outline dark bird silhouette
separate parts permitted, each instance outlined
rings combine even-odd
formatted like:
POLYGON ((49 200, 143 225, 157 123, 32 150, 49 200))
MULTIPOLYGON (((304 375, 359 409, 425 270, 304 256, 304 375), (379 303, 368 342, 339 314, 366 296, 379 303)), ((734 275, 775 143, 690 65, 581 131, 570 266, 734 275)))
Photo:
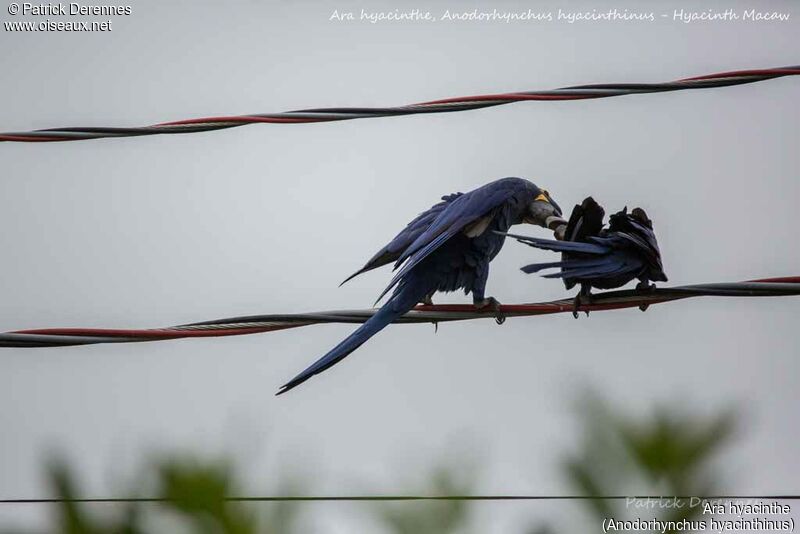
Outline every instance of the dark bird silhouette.
POLYGON ((591 288, 608 289, 621 287, 634 279, 639 279, 638 289, 643 291, 655 288, 651 281, 667 281, 652 223, 642 208, 635 208, 629 214, 626 208, 610 216, 608 228, 604 228, 604 209, 589 196, 581 204, 574 207, 568 223, 563 241, 559 241, 507 234, 521 242, 533 247, 562 253, 562 260, 557 262, 539 263, 524 266, 521 270, 527 273, 533 273, 552 268, 561 269, 556 272, 544 274, 543 278, 562 278, 567 290, 580 283, 581 289, 575 299, 573 315, 577 318, 579 305, 591 303, 591 288))
POLYGON ((500 304, 492 297, 484 297, 490 263, 504 245, 505 233, 512 225, 525 222, 553 229, 564 224, 559 207, 546 191, 526 180, 512 177, 495 181, 464 194, 458 193, 442 197, 442 201, 414 219, 393 240, 374 255, 363 267, 344 282, 362 273, 393 262, 398 271, 378 300, 391 290, 393 294, 373 316, 320 359, 283 386, 277 394, 284 393, 339 362, 378 332, 419 303, 432 303, 432 296, 436 291, 451 292, 460 289, 473 294, 473 304, 478 308, 496 308, 500 304))

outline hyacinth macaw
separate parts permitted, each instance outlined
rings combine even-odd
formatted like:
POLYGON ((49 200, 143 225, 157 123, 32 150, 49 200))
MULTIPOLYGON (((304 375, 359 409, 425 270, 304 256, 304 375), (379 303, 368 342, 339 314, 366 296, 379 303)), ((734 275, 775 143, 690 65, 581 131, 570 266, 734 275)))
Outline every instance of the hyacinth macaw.
POLYGON ((547 192, 525 179, 511 177, 497 180, 466 193, 457 193, 442 197, 442 201, 412 220, 393 240, 374 255, 364 267, 345 280, 392 262, 400 269, 377 300, 393 289, 391 297, 371 318, 316 362, 283 386, 277 394, 284 393, 336 364, 389 324, 420 303, 432 303, 432 296, 436 291, 451 292, 460 289, 473 294, 473 303, 478 308, 498 308, 497 299, 484 297, 490 263, 502 248, 505 238, 502 234, 515 224, 528 223, 554 229, 565 224, 560 208, 547 192))
POLYGON ((620 287, 636 278, 640 280, 637 290, 649 290, 656 286, 649 281, 667 281, 652 223, 642 208, 634 208, 629 215, 626 208, 610 216, 608 228, 604 228, 604 209, 589 196, 581 205, 575 205, 566 228, 564 240, 559 241, 507 234, 521 242, 536 248, 562 253, 562 262, 536 263, 522 267, 523 272, 532 273, 557 267, 559 270, 542 276, 546 278, 562 278, 567 290, 580 283, 581 289, 575 299, 573 314, 577 319, 579 305, 591 303, 591 288, 610 289, 620 287))

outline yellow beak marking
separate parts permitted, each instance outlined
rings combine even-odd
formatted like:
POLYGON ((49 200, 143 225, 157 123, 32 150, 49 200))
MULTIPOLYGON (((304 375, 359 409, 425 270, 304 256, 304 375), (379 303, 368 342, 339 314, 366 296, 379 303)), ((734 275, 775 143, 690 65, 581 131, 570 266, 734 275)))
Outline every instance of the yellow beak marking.
POLYGON ((540 193, 535 199, 535 201, 541 201, 548 202, 549 204, 549 200, 547 197, 544 193, 540 193))

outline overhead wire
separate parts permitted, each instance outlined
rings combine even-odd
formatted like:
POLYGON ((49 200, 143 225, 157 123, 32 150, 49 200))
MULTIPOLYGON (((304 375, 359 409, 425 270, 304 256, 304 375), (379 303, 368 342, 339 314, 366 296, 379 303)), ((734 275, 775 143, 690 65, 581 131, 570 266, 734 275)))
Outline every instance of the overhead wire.
MULTIPOLYGON (((190 338, 236 336, 270 332, 319 324, 342 323, 363 323, 376 313, 378 309, 357 309, 288 314, 272 314, 245 316, 212 320, 160 328, 138 329, 64 328, 31 329, 0 333, 0 347, 33 348, 117 343, 148 342, 190 338)), ((581 304, 577 310, 585 312, 614 310, 646 306, 702 296, 725 297, 775 297, 800 295, 800 275, 729 283, 711 283, 658 288, 651 290, 618 290, 594 294, 590 304, 581 304)), ((394 322, 401 324, 437 323, 492 318, 526 317, 573 312, 574 302, 572 297, 548 302, 500 305, 497 310, 485 310, 462 304, 420 305, 394 322)))
POLYGON ((661 83, 618 83, 571 86, 548 90, 538 90, 456 97, 393 107, 349 107, 317 108, 271 113, 196 118, 173 121, 138 127, 110 127, 106 126, 66 127, 0 133, 0 142, 53 142, 155 135, 205 132, 262 123, 285 124, 301 124, 408 115, 465 111, 528 101, 560 101, 604 98, 628 95, 723 87, 752 83, 800 74, 800 65, 775 68, 739 70, 692 77, 661 83))

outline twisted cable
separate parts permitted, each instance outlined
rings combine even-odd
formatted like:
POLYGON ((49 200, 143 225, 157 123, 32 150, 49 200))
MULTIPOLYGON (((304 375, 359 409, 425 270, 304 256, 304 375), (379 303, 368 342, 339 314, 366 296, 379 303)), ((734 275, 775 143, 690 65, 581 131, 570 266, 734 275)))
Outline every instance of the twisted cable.
MULTIPOLYGON (((363 323, 375 313, 378 309, 361 309, 292 314, 276 314, 236 317, 186 324, 163 328, 143 329, 58 328, 22 330, 0 334, 0 347, 53 347, 79 345, 157 341, 186 338, 231 336, 261 333, 328 323, 363 323)), ((603 311, 637 307, 702 296, 731 297, 771 297, 800 295, 800 276, 794 276, 733 283, 715 283, 658 288, 651 291, 625 290, 603 292, 593 296, 593 303, 579 306, 578 311, 603 311)), ((419 306, 398 319, 395 323, 433 323, 503 317, 524 317, 569 312, 573 312, 573 298, 546 302, 522 304, 501 305, 498 310, 479 310, 470 305, 447 304, 419 306)))
POLYGON ((594 99, 628 95, 733 86, 800 74, 800 65, 776 68, 743 70, 691 77, 663 83, 626 83, 598 84, 564 87, 552 90, 528 91, 458 97, 394 107, 352 107, 307 109, 273 113, 198 118, 161 123, 139 127, 67 127, 15 132, 0 133, 0 141, 19 142, 49 142, 143 136, 148 135, 204 132, 261 123, 300 124, 419 114, 465 111, 525 101, 554 101, 594 99))

